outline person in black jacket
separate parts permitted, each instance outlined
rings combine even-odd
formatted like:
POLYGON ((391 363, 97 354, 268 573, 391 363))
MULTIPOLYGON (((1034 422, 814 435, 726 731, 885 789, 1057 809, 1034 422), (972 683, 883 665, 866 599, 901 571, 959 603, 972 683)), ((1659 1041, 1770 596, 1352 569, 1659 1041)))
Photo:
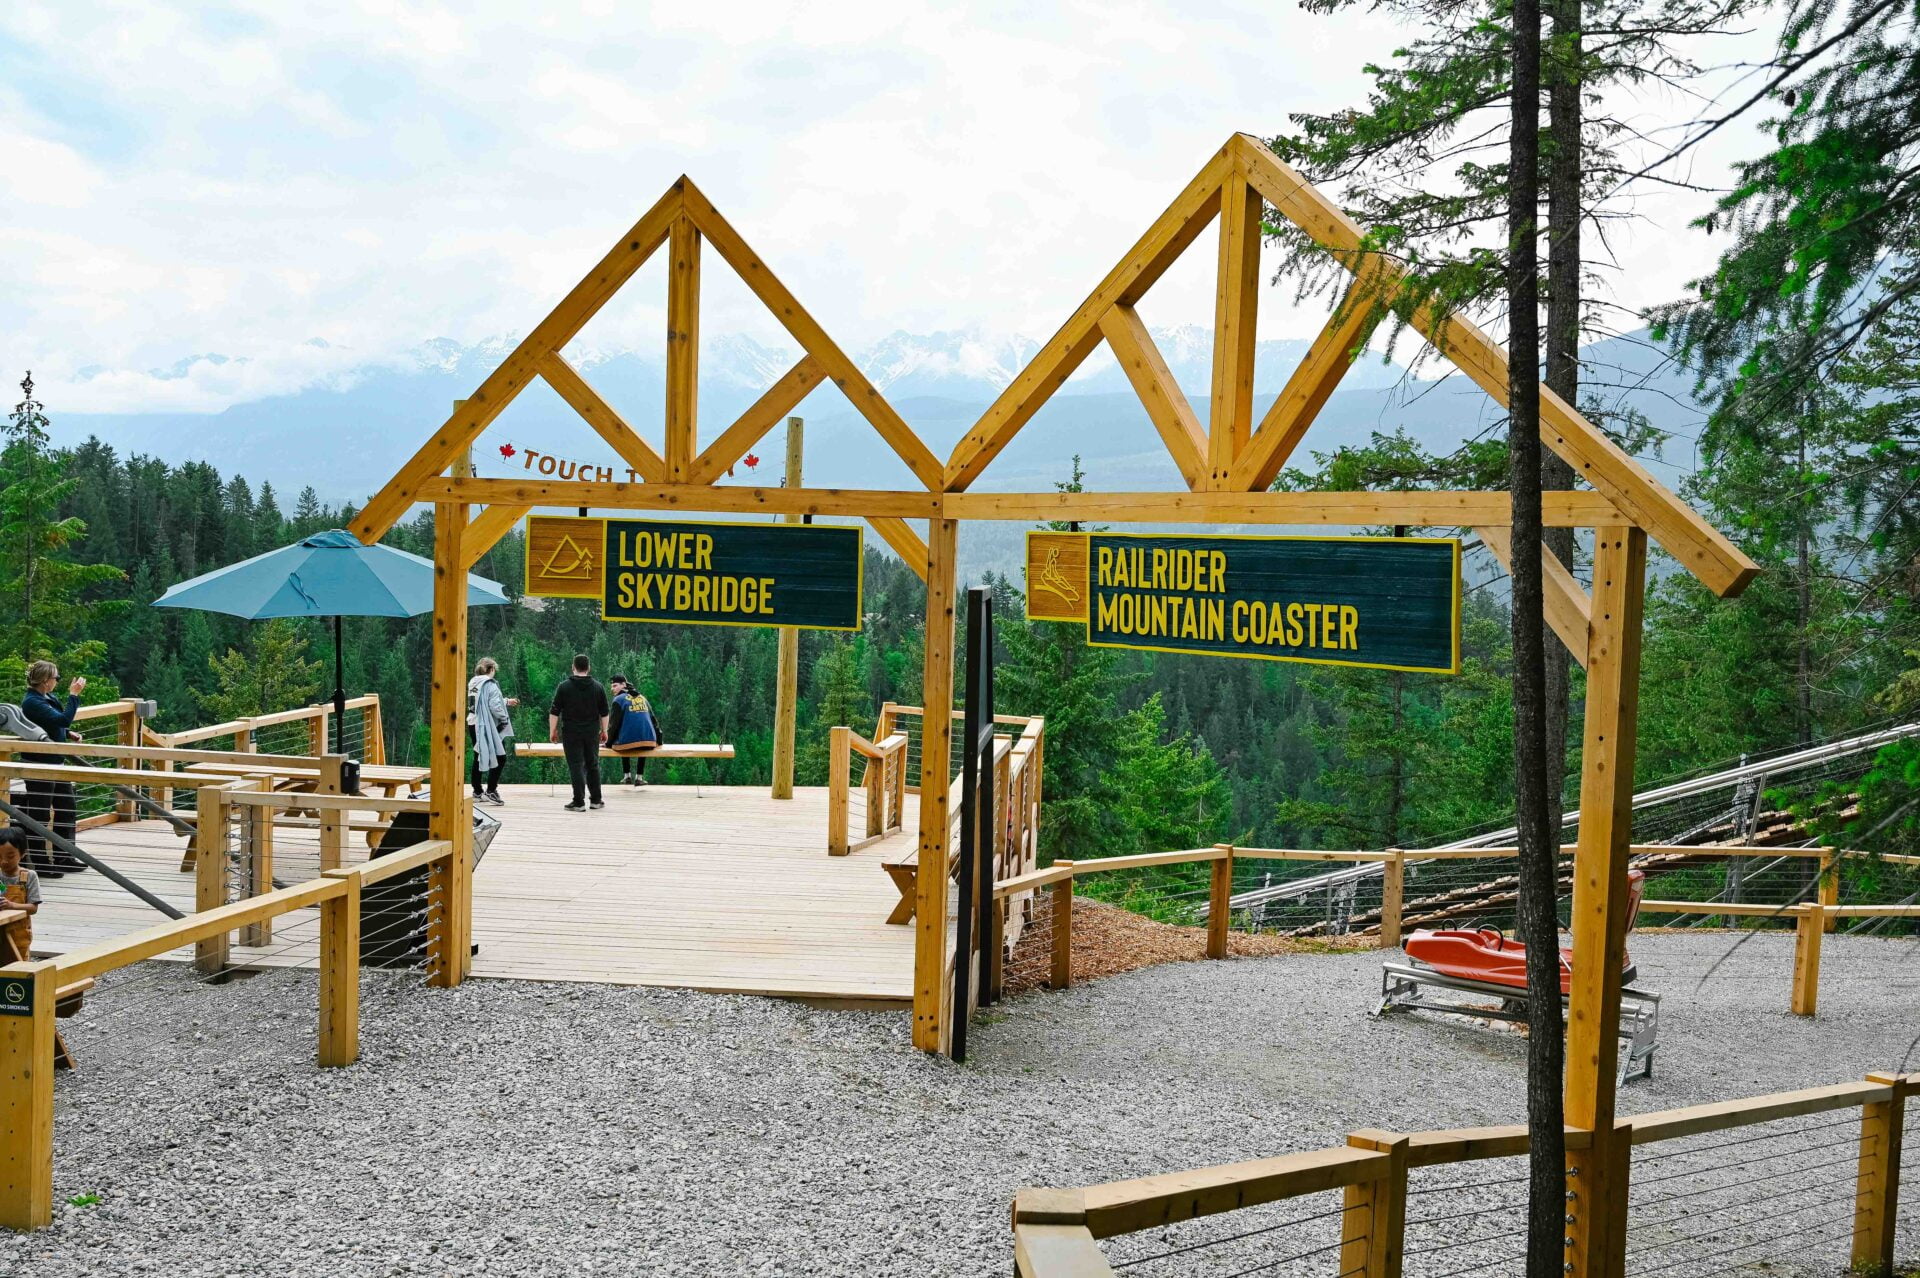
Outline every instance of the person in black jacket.
POLYGON ((573 796, 565 811, 581 811, 604 808, 597 751, 606 741, 610 708, 605 688, 591 677, 591 662, 586 654, 574 656, 571 675, 557 686, 549 710, 549 741, 561 742, 568 765, 573 796))
MULTIPOLYGON (((70 681, 64 703, 53 693, 60 675, 53 661, 37 660, 27 670, 28 691, 20 706, 26 717, 46 732, 50 741, 81 741, 81 733, 71 730, 87 680, 77 677, 70 681)), ((75 787, 71 781, 28 780, 26 810, 60 837, 72 842, 76 833, 77 804, 75 787)), ((28 850, 27 863, 45 879, 86 870, 85 863, 37 838, 28 850)), ((42 756, 37 761, 53 765, 76 762, 66 756, 42 756)))

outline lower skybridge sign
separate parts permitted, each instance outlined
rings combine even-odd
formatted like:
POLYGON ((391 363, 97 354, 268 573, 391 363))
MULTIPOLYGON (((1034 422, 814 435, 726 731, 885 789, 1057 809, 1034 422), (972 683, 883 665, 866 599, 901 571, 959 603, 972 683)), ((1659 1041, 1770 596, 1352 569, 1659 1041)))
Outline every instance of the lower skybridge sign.
POLYGON ((1460 544, 1457 539, 1032 532, 1027 535, 1027 605, 1029 619, 1085 623, 1091 645, 1450 674, 1459 671, 1460 601, 1460 544))
POLYGON ((604 620, 856 630, 862 619, 863 539, 859 527, 532 515, 528 523, 527 594, 599 599, 604 620))

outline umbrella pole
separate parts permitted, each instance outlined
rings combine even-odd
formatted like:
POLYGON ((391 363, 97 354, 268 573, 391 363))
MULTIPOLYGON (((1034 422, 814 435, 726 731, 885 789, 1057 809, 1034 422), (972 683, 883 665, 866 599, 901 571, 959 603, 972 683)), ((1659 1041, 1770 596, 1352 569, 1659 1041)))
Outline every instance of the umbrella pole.
POLYGON ((336 614, 333 619, 336 683, 333 695, 334 725, 334 754, 344 754, 344 724, 346 709, 346 695, 344 691, 344 669, 342 639, 342 617, 336 614))

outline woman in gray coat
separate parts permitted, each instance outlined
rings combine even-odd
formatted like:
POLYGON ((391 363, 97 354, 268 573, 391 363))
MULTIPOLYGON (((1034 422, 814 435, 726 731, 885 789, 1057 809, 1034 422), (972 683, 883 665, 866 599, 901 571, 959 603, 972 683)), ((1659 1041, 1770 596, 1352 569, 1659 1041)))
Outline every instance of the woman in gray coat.
POLYGON ((483 657, 476 664, 474 676, 469 681, 467 726, 469 742, 473 749, 471 780, 475 800, 498 805, 505 803, 497 788, 505 761, 511 750, 513 731, 509 709, 518 705, 518 699, 505 697, 496 679, 497 663, 492 657, 483 657))

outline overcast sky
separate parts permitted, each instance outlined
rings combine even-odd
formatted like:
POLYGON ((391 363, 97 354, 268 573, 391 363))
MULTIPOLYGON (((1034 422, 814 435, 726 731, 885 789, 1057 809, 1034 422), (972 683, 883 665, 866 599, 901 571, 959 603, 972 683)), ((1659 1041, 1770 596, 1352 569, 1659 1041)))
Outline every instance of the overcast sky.
MULTIPOLYGON (((1230 132, 1277 132, 1291 111, 1336 109, 1363 99, 1363 62, 1387 58, 1400 34, 1375 16, 1312 17, 1283 2, 1097 3, 646 3, 600 0, 405 5, 362 0, 212 4, 14 0, 0 8, 0 334, 9 371, 32 366, 52 408, 70 410, 214 409, 448 337, 463 343, 529 329, 680 172, 692 176, 831 333, 855 350, 897 329, 1051 333, 1230 132), (211 351, 248 360, 164 380, 145 373, 211 351)), ((1618 238, 1617 296, 1634 306, 1668 298, 1710 262, 1711 245, 1682 226, 1705 197, 1648 199, 1648 221, 1618 238)), ((652 347, 661 341, 663 276, 654 263, 584 336, 592 345, 652 347)), ((1141 306, 1150 325, 1211 322, 1210 236, 1141 306)), ((705 331, 778 335, 711 254, 705 289, 705 331)), ((1262 335, 1309 336, 1324 316, 1296 311, 1286 289, 1266 290, 1262 335)), ((1708 152, 1702 175, 1753 144, 1731 134, 1708 152)), ((1650 126, 1684 106, 1657 100, 1635 108, 1650 126)))

